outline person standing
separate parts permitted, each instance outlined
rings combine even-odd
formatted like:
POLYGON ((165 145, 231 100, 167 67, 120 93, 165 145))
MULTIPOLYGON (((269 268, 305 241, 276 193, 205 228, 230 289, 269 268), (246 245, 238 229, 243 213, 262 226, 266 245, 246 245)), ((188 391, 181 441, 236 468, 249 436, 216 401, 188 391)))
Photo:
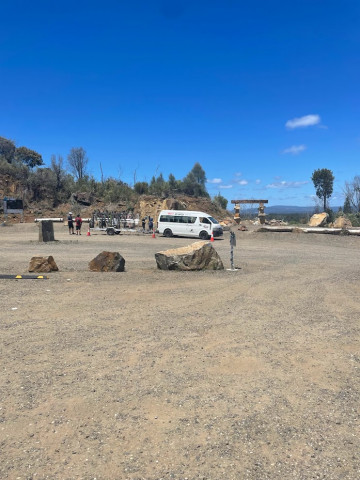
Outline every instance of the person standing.
POLYGON ((68 221, 69 235, 74 234, 74 223, 72 215, 72 212, 69 212, 67 219, 68 221))
POLYGON ((78 214, 75 219, 76 233, 77 235, 81 235, 82 217, 81 219, 80 214, 78 214))
POLYGON ((153 229, 153 218, 149 216, 148 224, 149 230, 150 233, 153 229))

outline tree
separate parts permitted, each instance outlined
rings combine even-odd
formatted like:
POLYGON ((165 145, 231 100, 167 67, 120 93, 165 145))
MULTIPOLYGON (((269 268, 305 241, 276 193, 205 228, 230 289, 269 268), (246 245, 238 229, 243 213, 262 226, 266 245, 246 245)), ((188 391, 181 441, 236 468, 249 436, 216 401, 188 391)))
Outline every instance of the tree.
POLYGON ((183 180, 181 184, 181 188, 183 193, 193 196, 198 197, 209 197, 205 185, 206 180, 206 176, 204 171, 199 163, 195 163, 194 167, 192 169, 186 176, 183 180))
POLYGON ((197 183, 203 186, 205 186, 206 179, 206 175, 205 172, 201 166, 200 163, 196 162, 193 167, 191 171, 193 174, 197 183))
POLYGON ((54 153, 51 157, 51 169, 54 175, 55 179, 55 183, 54 202, 56 204, 61 203, 61 201, 65 201, 68 195, 69 177, 73 178, 68 174, 63 166, 63 157, 59 154, 57 159, 54 153))
POLYGON ((53 171, 49 168, 42 168, 35 171, 30 172, 29 177, 27 182, 27 186, 32 195, 32 200, 36 201, 47 200, 53 204, 53 196, 55 189, 56 183, 56 179, 53 171))
POLYGON ((86 174, 86 168, 88 161, 88 159, 86 155, 86 151, 81 147, 73 147, 70 151, 67 158, 71 173, 73 174, 78 181, 82 179, 86 174))
POLYGON ((343 209, 344 214, 348 214, 352 212, 352 209, 350 200, 348 196, 346 196, 344 204, 343 209))
POLYGON ((7 139, 3 137, 0 137, 0 159, 2 158, 8 162, 8 163, 12 163, 14 159, 16 148, 15 143, 11 140, 7 139))
POLYGON ((63 186, 63 182, 65 175, 65 171, 63 167, 63 158, 60 154, 56 160, 56 155, 52 154, 51 157, 51 168, 56 178, 56 189, 57 191, 61 190, 63 186))
POLYGON ((220 194, 220 191, 214 198, 214 203, 215 203, 221 208, 225 209, 227 208, 228 200, 220 194))
POLYGON ((168 184, 170 193, 171 193, 175 192, 178 186, 177 183, 175 176, 171 173, 170 172, 168 179, 168 184))
POLYGON ((16 149, 15 156, 16 160, 17 160, 26 165, 31 169, 35 167, 35 166, 39 166, 44 165, 44 163, 40 154, 35 151, 23 146, 16 149))
POLYGON ((313 182, 316 192, 318 198, 323 201, 324 212, 327 210, 327 199, 331 197, 333 191, 333 187, 334 177, 332 171, 328 169, 324 168, 322 169, 318 169, 314 171, 311 178, 313 182))
POLYGON ((153 195, 162 196, 167 194, 168 190, 168 185, 166 181, 164 179, 162 173, 160 173, 157 177, 153 176, 150 183, 149 189, 149 193, 153 195))
POLYGON ((358 212, 360 212, 360 176, 356 175, 358 176, 355 176, 352 182, 346 182, 345 185, 345 190, 346 198, 349 202, 352 208, 356 210, 358 212))
POLYGON ((148 193, 149 186, 147 182, 145 181, 141 182, 136 182, 134 185, 134 191, 140 195, 148 193))

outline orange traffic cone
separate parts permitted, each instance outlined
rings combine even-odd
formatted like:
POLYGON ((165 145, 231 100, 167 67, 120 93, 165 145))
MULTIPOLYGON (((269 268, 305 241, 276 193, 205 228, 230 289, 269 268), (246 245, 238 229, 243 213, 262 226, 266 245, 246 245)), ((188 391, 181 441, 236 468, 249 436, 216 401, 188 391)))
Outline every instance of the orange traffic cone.
POLYGON ((152 238, 156 238, 155 235, 155 230, 153 230, 152 237, 152 238))
POLYGON ((213 232, 211 233, 211 237, 210 241, 213 242, 214 242, 214 239, 213 232))
POLYGON ((88 228, 87 236, 90 236, 91 235, 90 230, 90 225, 88 228))

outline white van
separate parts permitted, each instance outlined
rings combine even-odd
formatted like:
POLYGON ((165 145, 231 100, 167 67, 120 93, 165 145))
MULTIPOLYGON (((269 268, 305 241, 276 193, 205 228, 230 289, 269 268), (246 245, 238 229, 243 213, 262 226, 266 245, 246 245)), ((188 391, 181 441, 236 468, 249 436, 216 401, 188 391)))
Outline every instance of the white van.
POLYGON ((223 230, 218 221, 206 213, 195 211, 183 211, 177 210, 173 211, 167 210, 163 210, 159 213, 157 228, 158 233, 162 234, 167 237, 176 236, 197 237, 203 240, 208 240, 211 236, 218 237, 223 235, 223 230))

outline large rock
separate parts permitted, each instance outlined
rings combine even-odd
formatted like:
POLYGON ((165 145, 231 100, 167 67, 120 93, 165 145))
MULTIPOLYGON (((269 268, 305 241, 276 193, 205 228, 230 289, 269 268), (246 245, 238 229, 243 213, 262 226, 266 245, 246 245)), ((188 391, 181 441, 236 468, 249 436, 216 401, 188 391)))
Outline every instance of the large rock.
POLYGON ((48 273, 52 271, 57 271, 59 270, 53 257, 51 256, 35 256, 31 258, 29 265, 29 272, 35 272, 44 273, 44 272, 48 273))
POLYGON ((343 216, 341 216, 336 218, 334 224, 333 222, 333 227, 336 228, 340 228, 345 229, 353 227, 351 221, 347 218, 343 216))
POLYGON ((48 242, 53 241, 55 240, 54 235, 53 221, 49 220, 43 220, 39 222, 39 242, 48 242))
POLYGON ((93 203, 94 199, 93 195, 92 193, 84 192, 76 192, 78 193, 73 193, 71 197, 72 203, 75 202, 76 202, 81 205, 88 206, 89 206, 93 203))
POLYGON ((327 221, 328 217, 328 215, 326 212, 322 212, 324 213, 315 214, 311 217, 308 225, 311 227, 321 227, 325 225, 327 221))
POLYGON ((89 263, 89 267, 91 271, 104 272, 123 272, 125 269, 125 259, 117 252, 111 252, 103 251, 92 260, 89 263))
POLYGON ((198 270, 202 270, 206 269, 211 270, 221 270, 225 268, 218 254, 211 244, 211 243, 204 241, 200 241, 188 246, 159 252, 154 255, 159 269, 166 270, 180 270, 185 271, 198 270))

